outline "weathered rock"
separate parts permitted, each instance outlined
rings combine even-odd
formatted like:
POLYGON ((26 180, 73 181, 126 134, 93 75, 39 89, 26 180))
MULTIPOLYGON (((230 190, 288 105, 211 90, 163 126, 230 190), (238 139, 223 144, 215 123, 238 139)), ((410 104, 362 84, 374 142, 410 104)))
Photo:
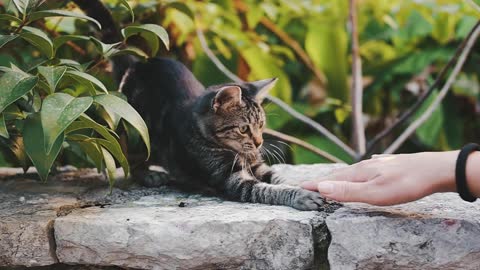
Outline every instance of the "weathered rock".
MULTIPOLYGON (((226 202, 218 198, 181 193, 166 188, 148 189, 121 180, 110 196, 105 178, 91 170, 81 171, 65 171, 45 184, 35 180, 34 175, 7 177, 20 171, 12 169, 0 169, 0 270, 25 268, 12 266, 37 266, 31 269, 129 269, 297 269, 318 268, 325 263, 328 248, 328 258, 332 269, 480 269, 480 203, 471 204, 462 202, 456 194, 442 194, 431 196, 417 202, 394 207, 376 207, 359 204, 348 204, 335 212, 300 212, 288 207, 226 202)), ((284 166, 273 167, 290 184, 319 177, 342 165, 284 166)))
POLYGON ((452 193, 432 195, 419 201, 394 207, 375 207, 358 204, 349 204, 338 210, 327 218, 327 225, 332 238, 328 254, 331 269, 480 269, 480 202, 471 204, 462 201, 458 195, 452 193))
POLYGON ((216 269, 220 268, 237 269, 305 269, 312 266, 314 255, 313 229, 323 222, 323 214, 312 212, 300 212, 287 207, 221 202, 216 200, 204 201, 197 201, 193 199, 186 199, 171 205, 175 197, 165 200, 165 196, 153 196, 138 203, 134 202, 130 207, 92 208, 76 210, 67 216, 58 218, 55 223, 55 236, 57 243, 57 254, 61 262, 79 264, 86 263, 102 265, 114 265, 144 269, 216 269), (183 202, 185 207, 177 206, 183 202))

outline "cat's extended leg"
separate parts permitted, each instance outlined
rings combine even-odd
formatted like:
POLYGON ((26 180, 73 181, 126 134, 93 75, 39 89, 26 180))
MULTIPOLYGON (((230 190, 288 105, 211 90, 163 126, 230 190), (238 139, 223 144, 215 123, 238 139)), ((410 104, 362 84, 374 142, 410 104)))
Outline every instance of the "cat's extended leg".
MULTIPOLYGON (((253 168, 252 169, 256 178, 263 182, 277 185, 282 184, 287 184, 288 180, 282 177, 277 174, 275 174, 269 166, 263 163, 253 168)), ((288 183, 288 185, 298 186, 299 184, 297 183, 293 183, 295 184, 288 183)))
POLYGON ((259 181, 244 171, 239 171, 230 176, 225 183, 225 195, 230 199, 245 202, 260 203, 276 205, 286 205, 301 210, 321 210, 324 203, 324 199, 318 193, 291 186, 283 185, 275 185, 259 181))
POLYGON ((140 184, 147 187, 159 187, 167 185, 170 179, 169 173, 162 168, 163 167, 157 166, 142 166, 132 171, 132 178, 140 184))

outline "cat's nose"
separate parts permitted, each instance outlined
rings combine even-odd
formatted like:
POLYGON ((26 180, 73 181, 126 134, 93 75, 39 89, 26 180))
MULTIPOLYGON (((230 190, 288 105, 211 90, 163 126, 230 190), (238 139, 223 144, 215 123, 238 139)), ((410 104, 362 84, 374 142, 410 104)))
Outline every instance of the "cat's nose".
POLYGON ((260 148, 262 146, 263 142, 263 138, 261 137, 254 137, 253 140, 256 147, 256 148, 260 148))

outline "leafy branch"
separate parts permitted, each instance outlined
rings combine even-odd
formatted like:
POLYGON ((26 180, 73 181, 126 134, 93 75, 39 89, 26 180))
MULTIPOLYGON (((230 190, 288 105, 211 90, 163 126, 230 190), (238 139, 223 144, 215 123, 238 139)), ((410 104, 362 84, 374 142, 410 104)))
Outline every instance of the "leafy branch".
POLYGON ((435 90, 440 84, 443 80, 447 74, 448 70, 454 65, 462 54, 467 50, 466 47, 470 42, 474 42, 477 38, 475 35, 476 31, 480 28, 480 22, 477 23, 471 30, 467 36, 457 48, 455 53, 450 59, 440 72, 434 82, 424 94, 406 111, 399 116, 393 124, 383 130, 374 137, 368 144, 367 152, 365 154, 362 159, 366 157, 374 152, 376 147, 380 141, 390 134, 397 128, 406 122, 411 116, 415 114, 418 110, 432 94, 435 90))
MULTIPOLYGON (((470 33, 468 37, 460 46, 460 54, 452 72, 444 85, 437 96, 432 103, 421 116, 410 125, 384 152, 384 154, 390 154, 395 152, 415 131, 418 128, 426 121, 439 106, 446 95, 450 89, 462 67, 465 62, 467 57, 480 34, 480 21, 474 27, 470 33)), ((452 58, 452 59, 456 59, 456 55, 452 58)))

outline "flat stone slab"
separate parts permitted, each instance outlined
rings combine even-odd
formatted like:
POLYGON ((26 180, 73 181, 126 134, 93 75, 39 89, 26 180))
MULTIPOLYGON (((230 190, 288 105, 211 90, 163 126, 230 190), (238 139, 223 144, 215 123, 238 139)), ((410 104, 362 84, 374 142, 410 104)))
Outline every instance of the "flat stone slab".
MULTIPOLYGON (((105 178, 91 170, 71 170, 67 168, 44 184, 38 181, 33 174, 17 175, 19 169, 0 169, 0 269, 65 269, 312 269, 325 268, 328 263, 332 269, 480 269, 480 203, 465 203, 452 193, 434 195, 416 202, 393 207, 377 207, 360 204, 347 204, 334 212, 302 212, 288 207, 228 202, 218 198, 178 192, 167 188, 146 189, 126 181, 120 181, 110 196, 105 178)), ((342 165, 278 165, 273 168, 285 177, 290 185, 319 177, 342 165)))
POLYGON ((327 219, 327 226, 331 234, 332 239, 328 253, 328 258, 332 269, 480 269, 480 202, 468 203, 461 200, 457 194, 445 193, 430 196, 418 201, 393 207, 377 207, 359 204, 348 204, 331 215, 327 219))

